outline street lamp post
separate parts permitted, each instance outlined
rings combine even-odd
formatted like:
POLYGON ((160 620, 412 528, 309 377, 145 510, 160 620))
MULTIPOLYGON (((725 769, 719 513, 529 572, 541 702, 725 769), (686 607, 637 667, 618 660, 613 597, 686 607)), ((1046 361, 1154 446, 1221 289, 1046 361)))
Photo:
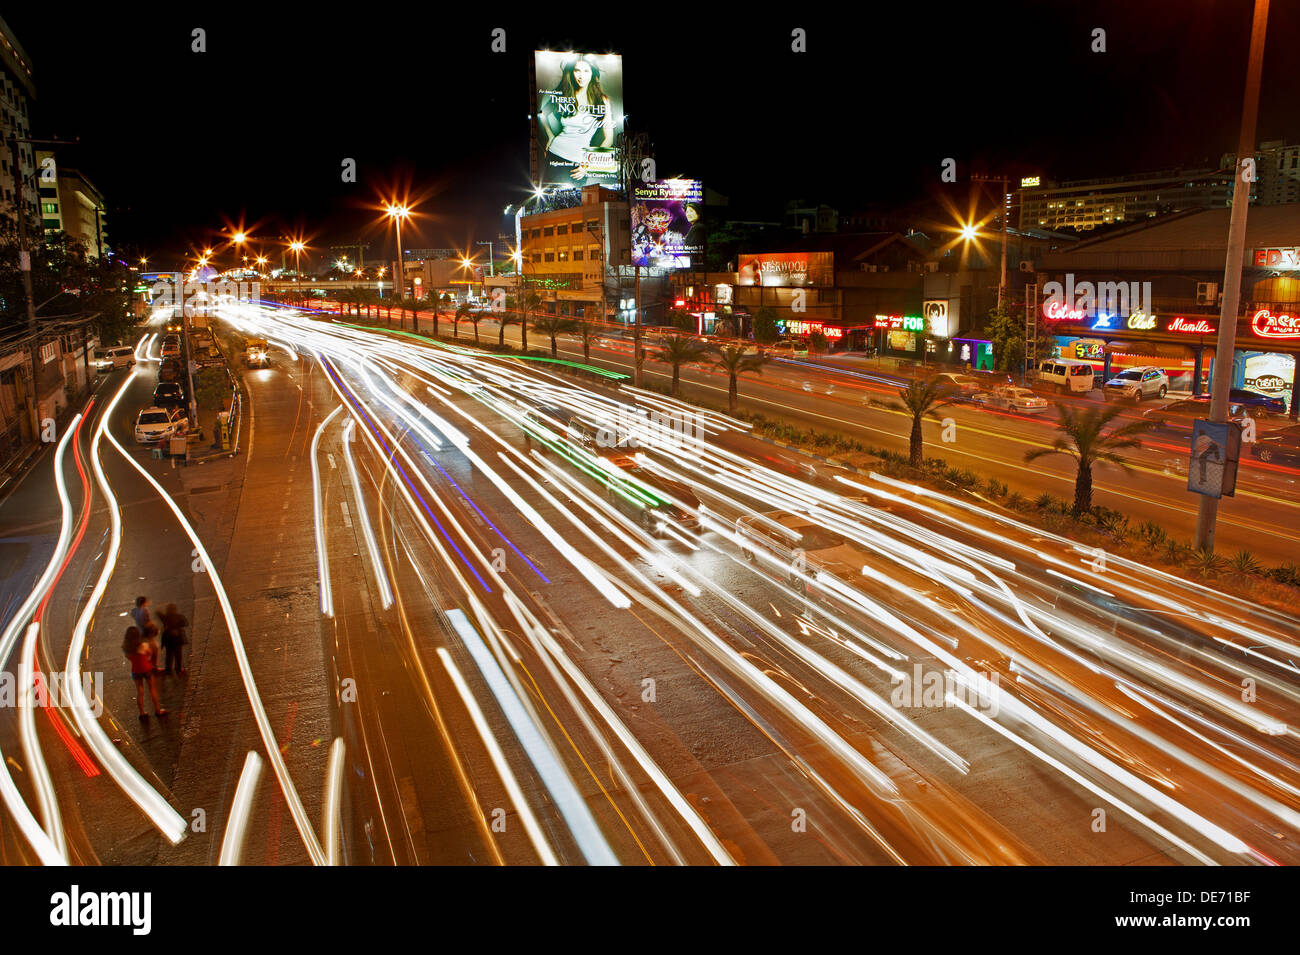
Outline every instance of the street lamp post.
POLYGON ((404 296, 405 284, 404 258, 401 237, 401 225, 403 220, 410 217, 410 209, 404 205, 390 203, 387 208, 386 213, 394 222, 396 230, 398 274, 395 276, 394 293, 399 299, 404 296))
POLYGON ((295 253, 295 296, 301 305, 300 275, 300 256, 306 245, 301 240, 295 240, 290 243, 289 249, 295 253))
MULTIPOLYGON (((1211 387, 1210 422, 1226 423, 1234 357, 1244 255, 1245 235, 1252 177, 1246 174, 1254 164, 1255 138, 1269 0, 1255 0, 1248 65, 1228 236, 1223 293, 1211 387)), ((1219 498, 1203 494, 1199 498, 1195 546, 1202 551, 1213 551, 1219 498)))

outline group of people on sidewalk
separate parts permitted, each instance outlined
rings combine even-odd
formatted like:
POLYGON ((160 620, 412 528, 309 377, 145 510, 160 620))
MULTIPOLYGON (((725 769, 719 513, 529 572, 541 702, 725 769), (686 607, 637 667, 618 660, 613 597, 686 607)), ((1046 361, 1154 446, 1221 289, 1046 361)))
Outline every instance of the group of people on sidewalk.
POLYGON ((137 688, 137 701, 140 720, 148 720, 143 693, 147 685, 156 716, 166 716, 169 711, 161 706, 158 694, 155 673, 184 675, 182 649, 189 641, 186 631, 189 625, 187 618, 180 614, 175 604, 167 604, 159 614, 156 624, 150 611, 150 599, 140 595, 131 614, 134 624, 127 629, 122 648, 131 666, 131 672, 137 688), (165 666, 159 666, 160 644, 165 653, 165 666))

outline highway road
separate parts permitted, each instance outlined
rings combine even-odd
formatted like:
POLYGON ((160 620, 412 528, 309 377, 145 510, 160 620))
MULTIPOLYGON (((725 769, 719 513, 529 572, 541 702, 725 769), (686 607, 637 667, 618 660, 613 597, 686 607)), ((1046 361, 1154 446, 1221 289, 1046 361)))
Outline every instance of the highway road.
MULTIPOLYGON (((78 716, 56 707, 27 734, 17 713, 0 713, 0 742, 12 787, 2 845, 8 862, 59 852, 79 860, 178 862, 342 862, 350 864, 653 864, 1292 863, 1300 854, 1297 618, 1115 558, 1099 566, 1093 554, 992 511, 918 487, 777 458, 741 422, 586 372, 363 330, 281 309, 231 305, 220 313, 226 342, 257 334, 273 342, 271 367, 244 373, 252 411, 240 456, 186 469, 109 446, 150 381, 147 362, 102 384, 96 408, 56 461, 71 490, 67 509, 49 496, 53 452, 0 509, 14 596, 59 607, 35 629, 53 670, 72 647, 105 672, 103 726, 116 726, 136 774, 83 770, 67 740, 78 716), (179 712, 139 725, 121 660, 119 614, 142 586, 193 611, 195 646, 179 712), (52 587, 39 570, 52 557, 69 568, 52 587), (786 541, 773 521, 787 514, 805 531, 786 541), (249 751, 263 769, 237 793, 249 751), (123 517, 123 544, 111 562, 114 511, 123 517), (87 608, 100 623, 76 643, 87 608), (194 808, 207 808, 205 832, 190 824, 194 808), (209 559, 200 573, 190 567, 201 544, 209 559), (102 460, 104 481, 79 478, 102 460)), ((886 386, 793 365, 741 385, 747 400, 829 418, 896 442, 897 418, 863 403, 886 386)), ((971 449, 1044 440, 1044 424, 954 408, 971 449)), ((707 372, 688 372, 688 389, 726 388, 707 372)), ((1036 477, 1004 450, 1002 464, 1027 483, 1036 477)), ((617 342, 592 357, 612 367, 622 360, 617 342)), ((18 608, 7 621, 25 634, 32 610, 18 608)), ((0 664, 17 673, 23 655, 7 646, 0 664)), ((103 769, 111 756, 88 750, 86 766, 103 769)))

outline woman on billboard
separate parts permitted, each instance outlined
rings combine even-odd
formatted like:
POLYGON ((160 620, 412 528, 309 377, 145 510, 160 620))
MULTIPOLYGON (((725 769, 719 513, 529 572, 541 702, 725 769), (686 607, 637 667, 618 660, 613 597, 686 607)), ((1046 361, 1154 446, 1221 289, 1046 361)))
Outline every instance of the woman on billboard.
MULTIPOLYGON (((546 148, 547 165, 553 169, 567 169, 573 186, 615 181, 616 173, 613 150, 614 134, 614 120, 610 100, 601 87, 599 68, 580 55, 563 66, 559 90, 544 102, 541 118, 547 139, 546 148), (591 169, 592 153, 608 154, 608 168, 591 169)), ((554 175, 546 178, 553 182, 557 179, 554 175)))

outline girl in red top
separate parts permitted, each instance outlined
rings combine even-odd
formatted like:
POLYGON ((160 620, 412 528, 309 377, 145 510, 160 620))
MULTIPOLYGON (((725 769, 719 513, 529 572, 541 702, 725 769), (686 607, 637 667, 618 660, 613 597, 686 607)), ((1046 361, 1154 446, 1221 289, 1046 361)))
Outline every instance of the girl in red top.
POLYGON ((156 715, 163 716, 169 712, 160 705, 153 673, 157 663, 157 649, 135 626, 127 630, 122 649, 130 662, 132 675, 137 687, 137 700, 140 720, 147 720, 148 715, 145 711, 144 696, 144 689, 147 682, 156 715))

